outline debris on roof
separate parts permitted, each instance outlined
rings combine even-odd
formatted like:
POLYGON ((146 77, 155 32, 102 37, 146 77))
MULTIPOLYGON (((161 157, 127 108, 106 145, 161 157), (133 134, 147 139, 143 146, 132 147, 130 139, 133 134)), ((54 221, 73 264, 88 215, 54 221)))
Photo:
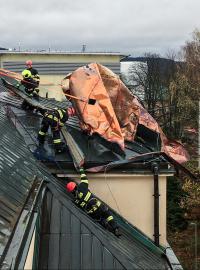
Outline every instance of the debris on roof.
POLYGON ((77 69, 69 77, 69 83, 70 93, 78 97, 82 97, 91 98, 97 100, 97 104, 95 106, 91 106, 78 101, 72 101, 78 112, 81 123, 81 128, 90 134, 90 135, 96 133, 98 134, 107 140, 118 144, 123 150, 126 143, 134 141, 138 137, 146 143, 150 143, 158 151, 162 151, 177 161, 182 163, 188 160, 188 156, 187 152, 180 143, 168 140, 155 120, 145 109, 138 100, 128 89, 119 78, 119 77, 107 68, 99 64, 93 63, 77 69), (148 140, 150 133, 152 138, 148 140))
MULTIPOLYGON (((96 147, 96 139, 92 141, 95 145, 95 151, 100 149, 101 154, 109 151, 111 155, 109 161, 110 162, 123 159, 127 160, 133 158, 137 155, 153 152, 164 152, 176 162, 183 163, 189 158, 187 152, 180 143, 168 140, 157 123, 132 94, 115 74, 107 68, 101 65, 95 63, 79 68, 65 78, 69 80, 68 93, 70 87, 70 94, 78 98, 87 99, 93 99, 97 101, 94 106, 89 103, 71 99, 70 102, 72 102, 78 113, 79 121, 76 116, 76 121, 70 119, 67 123, 68 131, 71 135, 84 154, 84 143, 90 138, 97 138, 100 143, 101 147, 96 147), (80 131, 82 136, 85 137, 80 146, 80 131), (78 137, 76 141, 76 132, 78 137)), ((15 79, 10 83, 4 80, 8 73, 4 72, 4 76, 3 83, 6 88, 24 98, 34 106, 38 107, 51 109, 57 107, 63 108, 71 103, 67 102, 58 102, 54 100, 45 99, 40 97, 39 101, 26 96, 23 90, 15 88, 15 79)), ((10 104, 14 103, 14 98, 7 98, 1 94, 1 101, 10 104)), ((83 159, 87 162, 87 157, 83 159)))
MULTIPOLYGON (((70 94, 76 97, 76 100, 71 100, 78 114, 81 129, 85 131, 90 135, 98 133, 103 138, 110 142, 118 144, 123 151, 127 142, 131 142, 137 139, 143 141, 146 145, 150 144, 151 148, 157 151, 162 151, 180 163, 187 161, 189 157, 186 150, 184 148, 180 143, 173 141, 169 141, 162 131, 158 124, 144 108, 137 99, 128 89, 119 78, 119 77, 107 68, 99 64, 93 63, 79 68, 66 77, 69 81, 70 94), (97 101, 93 106, 89 103, 78 100, 77 99, 87 100, 91 99, 97 101)), ((51 109, 51 108, 44 98, 40 98, 39 102, 26 96, 24 93, 11 84, 3 80, 4 85, 9 89, 19 94, 22 98, 26 98, 33 106, 51 109)), ((58 105, 62 107, 62 104, 58 105)))

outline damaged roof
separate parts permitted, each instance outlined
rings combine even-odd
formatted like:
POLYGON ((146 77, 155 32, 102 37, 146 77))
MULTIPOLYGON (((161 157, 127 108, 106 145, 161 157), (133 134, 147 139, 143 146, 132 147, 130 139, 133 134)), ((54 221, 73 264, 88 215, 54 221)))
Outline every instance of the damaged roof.
MULTIPOLYGON (((130 142, 126 142, 125 151, 122 151, 118 144, 107 141, 96 133, 91 136, 80 129, 78 117, 70 117, 66 124, 67 130, 73 138, 75 143, 81 150, 84 156, 85 166, 89 168, 95 166, 106 164, 115 161, 126 160, 132 157, 146 153, 155 152, 160 150, 160 146, 158 138, 154 136, 154 133, 150 130, 144 129, 143 125, 138 125, 137 135, 134 141, 130 142), (141 134, 143 138, 141 141, 141 134)), ((12 96, 0 82, 0 92, 1 90, 0 98, 1 102, 12 105, 9 112, 11 119, 16 123, 19 123, 15 126, 24 138, 31 151, 35 154, 38 159, 42 160, 45 164, 50 166, 51 168, 60 166, 62 168, 66 164, 72 164, 72 158, 70 153, 67 149, 63 155, 55 156, 50 134, 45 143, 45 151, 37 152, 37 135, 42 118, 41 114, 34 113, 30 113, 20 109, 22 99, 12 96)), ((53 108, 58 107, 64 107, 70 103, 68 102, 58 102, 53 99, 40 98, 40 104, 53 108)), ((165 162, 167 161, 163 158, 157 158, 155 159, 165 162)), ((145 165, 141 167, 144 169, 145 165)))
POLYGON ((122 218, 114 212, 115 216, 123 232, 123 236, 119 239, 107 231, 73 204, 71 199, 65 191, 64 183, 61 183, 56 179, 35 159, 27 148, 23 139, 15 129, 13 124, 7 116, 4 109, 1 106, 0 111, 1 150, 0 152, 0 178, 1 210, 0 214, 1 230, 1 250, 0 265, 6 267, 18 267, 24 266, 24 254, 33 232, 34 224, 41 224, 37 229, 36 243, 39 247, 38 252, 34 261, 38 266, 35 268, 58 269, 134 269, 169 269, 170 265, 162 249, 156 247, 152 241, 122 218), (39 195, 40 199, 36 200, 39 195))
MULTIPOLYGON (((92 63, 79 68, 66 76, 62 81, 62 88, 65 93, 75 96, 71 100, 76 111, 81 129, 84 132, 90 135, 97 134, 103 139, 111 144, 114 149, 113 153, 117 147, 123 152, 128 144, 128 148, 131 143, 142 142, 143 147, 149 148, 151 152, 161 151, 180 163, 187 161, 188 157, 187 151, 183 147, 181 144, 175 141, 171 141, 167 138, 158 124, 155 120, 146 110, 138 100, 123 83, 116 74, 107 68, 97 63, 92 63), (87 100, 84 103, 82 98, 86 99, 86 97, 96 101, 93 107, 87 100), (65 84, 68 80, 69 81, 67 90, 65 84)), ((45 105, 45 100, 39 97, 39 103, 34 99, 29 99, 23 89, 17 89, 13 86, 9 84, 4 80, 4 86, 24 98, 34 106, 34 107, 47 108, 49 100, 45 105)), ((2 71, 1 74, 5 74, 4 76, 12 77, 13 76, 2 71)))
MULTIPOLYGON (((127 148, 125 148, 125 152, 122 152, 118 145, 108 142, 96 134, 90 136, 80 130, 78 126, 78 121, 76 117, 70 119, 66 125, 68 131, 72 136, 75 143, 80 150, 84 157, 84 165, 87 169, 103 165, 109 164, 114 162, 119 163, 119 171, 126 168, 127 171, 142 172, 151 172, 151 162, 146 161, 156 161, 160 163, 160 173, 174 172, 173 166, 169 167, 168 161, 163 157, 159 155, 155 156, 152 154, 152 149, 137 141, 127 144, 127 148), (138 159, 131 165, 126 164, 131 157, 135 157, 138 159), (125 162, 120 166, 120 162, 125 162), (144 155, 149 153, 149 156, 144 155)), ((57 155, 55 153, 51 135, 48 134, 43 149, 38 148, 37 136, 40 125, 42 119, 41 115, 29 113, 17 108, 12 108, 7 112, 10 118, 16 126, 17 129, 24 139, 28 147, 38 160, 41 160, 49 168, 52 173, 62 173, 70 170, 74 171, 74 163, 69 149, 67 147, 64 153, 57 155)))
MULTIPOLYGON (((169 163, 174 165, 177 170, 181 170, 187 174, 193 179, 198 179, 177 161, 184 162, 187 158, 187 153, 181 144, 174 141, 170 141, 166 138, 158 125, 141 105, 137 105, 138 101, 136 99, 136 116, 138 111, 141 119, 137 124, 137 128, 134 127, 135 120, 129 114, 130 127, 128 123, 128 140, 125 139, 124 150, 116 141, 108 140, 93 130, 93 134, 88 135, 87 130, 82 129, 84 122, 81 123, 81 130, 80 127, 80 118, 74 117, 70 118, 65 126, 68 136, 72 138, 72 143, 75 147, 81 160, 85 162, 85 167, 92 172, 103 171, 114 168, 124 168, 128 166, 130 170, 136 172, 138 169, 144 173, 146 169, 151 173, 151 161, 159 162, 159 166, 162 172, 162 165, 164 162, 164 172, 171 172, 172 166, 167 167, 169 163), (160 132, 156 132, 153 127, 155 127, 160 132), (133 135, 135 139, 131 139, 133 135), (168 154, 171 153, 172 157, 168 154)), ((36 138, 41 120, 41 115, 27 113, 19 110, 17 111, 13 106, 20 108, 21 100, 20 98, 9 93, 7 87, 0 82, 0 102, 7 104, 11 104, 12 118, 13 122, 17 123, 16 127, 20 133, 24 136, 25 140, 36 158, 43 161, 53 173, 65 172, 66 165, 77 167, 71 149, 66 149, 64 155, 55 156, 51 138, 48 136, 48 142, 45 143, 44 151, 38 151, 36 138)), ((99 86, 101 90, 102 83, 108 86, 112 83, 116 93, 120 90, 119 85, 123 85, 117 76, 106 68, 100 65, 97 65, 100 69, 102 80, 99 86)), ((36 106, 42 106, 46 104, 51 108, 56 106, 62 107, 62 101, 59 105, 54 99, 46 100, 40 97, 39 101, 36 106)), ((128 107, 133 113, 135 106, 132 102, 132 97, 124 85, 122 87, 123 93, 129 97, 128 107)), ((99 72, 93 70, 97 66, 88 65, 78 69, 84 70, 88 76, 99 72)), ((117 93, 114 100, 117 98, 117 114, 120 114, 122 104, 127 101, 120 92, 121 101, 119 102, 117 93)), ((98 99, 98 94, 94 92, 93 97, 98 99)), ((79 72, 75 73, 75 82, 77 79, 79 72)), ((122 126, 122 130, 126 131, 126 127, 122 126)), ((17 81, 9 79, 13 83, 17 81)), ((76 92, 78 90, 75 83, 76 92)), ((126 114, 125 117, 124 121, 126 122, 126 114)), ((77 81, 77 85, 81 82, 77 81)))

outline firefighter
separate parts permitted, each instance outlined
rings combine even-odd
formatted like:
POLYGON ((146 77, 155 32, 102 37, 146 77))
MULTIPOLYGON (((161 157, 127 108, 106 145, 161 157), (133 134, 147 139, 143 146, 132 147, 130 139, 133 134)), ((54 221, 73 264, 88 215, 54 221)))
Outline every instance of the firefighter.
MULTIPOLYGON (((31 73, 28 69, 24 69, 22 73, 23 80, 21 80, 21 84, 25 87, 25 91, 28 95, 30 97, 34 97, 35 99, 39 99, 38 90, 38 84, 33 78, 31 73)), ((25 100, 24 100, 21 106, 22 109, 29 110, 34 110, 34 107, 25 100)), ((18 83, 17 87, 21 86, 18 83)))
POLYGON ((61 109, 57 109, 57 108, 51 111, 44 111, 43 113, 43 117, 40 130, 39 131, 38 136, 39 146, 43 146, 44 144, 45 138, 48 131, 49 127, 51 127, 51 129, 53 137, 53 142, 56 154, 57 153, 61 153, 65 150, 65 146, 60 137, 60 130, 61 128, 68 119, 70 116, 74 116, 75 115, 75 111, 73 107, 68 107, 67 110, 61 109))
POLYGON ((21 80, 21 84, 25 87, 25 91, 30 97, 35 96, 33 97, 38 97, 38 91, 39 93, 38 87, 38 83, 34 80, 32 75, 30 71, 28 69, 24 69, 26 70, 23 70, 22 74, 23 80, 21 80))
POLYGON ((74 198, 74 202, 90 216, 94 219, 96 220, 107 229, 112 232, 118 237, 121 235, 119 231, 119 229, 108 207, 95 197, 90 191, 88 187, 88 180, 83 168, 81 168, 80 171, 80 178, 81 182, 77 185, 75 182, 71 182, 67 183, 66 187, 67 191, 71 193, 72 194, 74 198))
POLYGON ((39 89, 40 77, 37 69, 33 68, 32 66, 32 62, 31 60, 27 60, 26 63, 27 70, 29 70, 31 72, 33 80, 36 82, 37 86, 35 89, 35 90, 39 95, 39 89))

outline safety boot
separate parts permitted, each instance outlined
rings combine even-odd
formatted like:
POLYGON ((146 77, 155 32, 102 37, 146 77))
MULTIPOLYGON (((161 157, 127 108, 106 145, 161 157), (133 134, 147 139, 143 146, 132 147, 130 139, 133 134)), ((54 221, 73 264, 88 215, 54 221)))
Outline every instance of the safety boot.
POLYGON ((66 151, 66 146, 63 142, 58 145, 56 145, 55 149, 55 153, 58 154, 62 153, 66 151))
POLYGON ((119 230, 119 228, 115 228, 113 233, 114 233, 115 236, 120 237, 122 235, 119 230))

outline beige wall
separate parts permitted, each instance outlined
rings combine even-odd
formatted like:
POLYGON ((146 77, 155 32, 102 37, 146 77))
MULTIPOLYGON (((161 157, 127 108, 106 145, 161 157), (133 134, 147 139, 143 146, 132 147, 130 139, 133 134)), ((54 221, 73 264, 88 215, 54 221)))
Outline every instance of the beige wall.
POLYGON ((56 54, 50 53, 51 54, 46 53, 42 54, 43 53, 6 53, 4 54, 0 54, 0 56, 1 62, 12 61, 20 62, 22 61, 26 62, 25 61, 30 58, 33 62, 48 62, 67 63, 71 63, 71 62, 75 63, 84 62, 82 63, 89 62, 99 62, 112 63, 119 62, 122 57, 122 56, 118 55, 106 54, 94 54, 96 53, 90 54, 84 54, 79 53, 79 54, 55 53, 56 54))
POLYGON ((24 268, 25 270, 29 270, 32 269, 33 261, 34 252, 35 238, 35 229, 34 231, 31 242, 27 256, 24 268))
MULTIPOLYGON (((154 180, 152 175, 121 174, 87 174, 89 180, 90 190, 126 219, 132 224, 142 231, 154 241, 154 195, 154 180)), ((160 217, 159 223, 160 227, 160 245, 167 246, 166 235, 166 175, 160 175, 159 177, 160 207, 159 211, 160 217)))
POLYGON ((65 99, 65 97, 63 93, 60 85, 62 80, 65 76, 66 75, 40 75, 40 96, 45 97, 47 92, 49 98, 54 98, 57 100, 61 101, 65 99))

